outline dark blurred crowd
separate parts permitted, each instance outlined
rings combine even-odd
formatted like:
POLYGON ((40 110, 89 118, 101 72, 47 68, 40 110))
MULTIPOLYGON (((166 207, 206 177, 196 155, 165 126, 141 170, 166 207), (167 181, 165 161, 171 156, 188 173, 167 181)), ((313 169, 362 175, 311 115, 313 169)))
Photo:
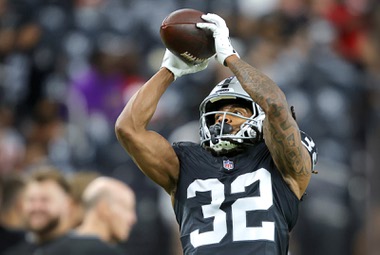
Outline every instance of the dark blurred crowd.
MULTIPOLYGON (((137 222, 128 240, 123 246, 127 254, 176 254, 177 243, 172 241, 177 233, 174 216, 166 204, 168 197, 160 193, 158 187, 142 174, 117 142, 114 132, 115 120, 129 98, 160 66, 164 48, 159 36, 159 28, 162 20, 171 12, 182 7, 217 13, 225 19, 229 27, 232 43, 242 58, 272 78, 286 94, 289 103, 294 106, 300 128, 313 137, 319 149, 318 174, 313 176, 306 196, 301 204, 299 221, 292 234, 291 255, 372 255, 378 252, 380 229, 380 175, 377 167, 380 162, 380 1, 373 0, 182 0, 0 0, 0 174, 4 177, 29 174, 42 165, 53 165, 67 177, 88 170, 120 180, 130 186, 136 193, 137 222)), ((199 104, 217 82, 230 75, 226 68, 212 62, 205 71, 178 79, 166 93, 160 103, 150 128, 162 134, 170 140, 198 140, 197 126, 199 104)), ((17 228, 26 229, 21 220, 17 228)), ((2 195, 9 198, 14 193, 2 195)))

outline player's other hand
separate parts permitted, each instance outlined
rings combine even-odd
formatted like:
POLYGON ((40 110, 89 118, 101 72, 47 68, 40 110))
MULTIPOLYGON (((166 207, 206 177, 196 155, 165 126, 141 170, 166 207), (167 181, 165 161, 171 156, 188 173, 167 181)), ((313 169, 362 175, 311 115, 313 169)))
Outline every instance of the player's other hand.
POLYGON ((211 30, 213 32, 213 36, 215 40, 216 58, 221 64, 225 65, 225 59, 231 55, 235 55, 239 57, 238 53, 235 51, 231 44, 229 36, 229 30, 224 19, 215 14, 210 13, 201 16, 202 19, 211 23, 197 23, 196 25, 198 28, 211 30))
POLYGON ((161 66, 166 68, 172 72, 174 76, 174 79, 176 79, 184 75, 185 75, 198 72, 203 70, 208 67, 209 59, 206 60, 199 64, 193 65, 195 64, 187 63, 176 56, 167 49, 166 49, 161 66))

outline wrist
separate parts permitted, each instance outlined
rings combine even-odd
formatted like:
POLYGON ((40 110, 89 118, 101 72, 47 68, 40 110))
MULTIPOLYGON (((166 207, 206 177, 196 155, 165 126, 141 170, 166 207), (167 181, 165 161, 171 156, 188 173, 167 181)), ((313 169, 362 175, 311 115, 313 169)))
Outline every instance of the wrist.
POLYGON ((168 79, 172 81, 174 81, 176 79, 175 75, 171 70, 164 66, 162 68, 161 66, 160 72, 163 72, 165 76, 168 79))
POLYGON ((234 62, 239 59, 240 59, 238 55, 237 54, 233 54, 227 57, 226 58, 224 62, 225 67, 226 66, 229 66, 230 63, 234 62))

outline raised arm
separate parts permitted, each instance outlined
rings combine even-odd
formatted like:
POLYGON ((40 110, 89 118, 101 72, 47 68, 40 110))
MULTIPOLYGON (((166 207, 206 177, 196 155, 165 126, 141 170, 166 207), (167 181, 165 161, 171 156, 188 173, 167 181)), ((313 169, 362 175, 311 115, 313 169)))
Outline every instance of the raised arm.
POLYGON ((231 56, 225 60, 228 66, 254 101, 262 108, 266 115, 264 123, 264 136, 265 142, 270 152, 277 167, 281 172, 285 180, 290 186, 296 195, 301 198, 307 188, 311 175, 312 168, 310 156, 307 150, 302 144, 300 130, 290 111, 284 94, 276 84, 270 79, 259 71, 235 56, 231 56))
POLYGON ((148 124, 152 117, 156 109, 159 100, 173 80, 173 76, 169 70, 163 68, 158 71, 129 101, 118 118, 116 124, 116 134, 119 141, 142 171, 155 182, 161 186, 170 194, 174 189, 179 170, 179 163, 176 155, 169 142, 158 133, 146 129, 148 124))
POLYGON ((285 180, 298 198, 301 198, 305 191, 310 180, 312 168, 310 156, 306 148, 302 145, 300 132, 297 124, 292 116, 284 94, 278 86, 268 77, 252 66, 240 59, 238 55, 230 44, 228 29, 223 19, 214 14, 208 14, 201 17, 205 20, 212 23, 211 25, 207 23, 201 23, 196 26, 212 30, 215 40, 215 45, 217 53, 217 60, 222 64, 227 65, 240 82, 242 86, 255 102, 262 108, 266 115, 264 123, 264 138, 267 146, 277 167, 285 180))
POLYGON ((161 69, 141 87, 139 91, 131 98, 117 119, 115 127, 116 136, 121 144, 130 155, 139 168, 150 178, 166 190, 171 196, 175 191, 176 185, 179 173, 179 161, 174 150, 171 145, 164 137, 157 133, 146 129, 156 109, 159 101, 162 96, 171 83, 177 78, 183 75, 196 72, 205 69, 208 62, 195 66, 188 65, 179 59, 168 51, 166 51, 161 69))

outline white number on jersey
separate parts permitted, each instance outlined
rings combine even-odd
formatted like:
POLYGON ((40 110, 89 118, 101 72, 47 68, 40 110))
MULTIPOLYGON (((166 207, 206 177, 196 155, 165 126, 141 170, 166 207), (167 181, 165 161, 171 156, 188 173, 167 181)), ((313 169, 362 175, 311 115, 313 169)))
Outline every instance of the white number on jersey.
MULTIPOLYGON (((231 194, 245 193, 245 188, 259 180, 259 186, 260 196, 244 197, 237 199, 232 205, 232 228, 233 241, 264 240, 274 241, 275 223, 263 221, 261 227, 247 227, 247 218, 246 211, 267 210, 273 205, 273 200, 271 176, 267 169, 262 168, 254 172, 244 174, 237 177, 231 184, 231 194)), ((213 224, 214 227, 212 231, 208 231, 203 233, 199 233, 199 229, 193 231, 190 235, 190 239, 191 243, 195 248, 200 246, 219 243, 227 233, 226 213, 220 208, 225 199, 224 190, 224 184, 214 177, 210 179, 202 180, 197 179, 190 184, 187 190, 187 198, 192 198, 196 196, 196 192, 211 192, 211 203, 202 207, 203 218, 207 218, 214 217, 213 224)))

